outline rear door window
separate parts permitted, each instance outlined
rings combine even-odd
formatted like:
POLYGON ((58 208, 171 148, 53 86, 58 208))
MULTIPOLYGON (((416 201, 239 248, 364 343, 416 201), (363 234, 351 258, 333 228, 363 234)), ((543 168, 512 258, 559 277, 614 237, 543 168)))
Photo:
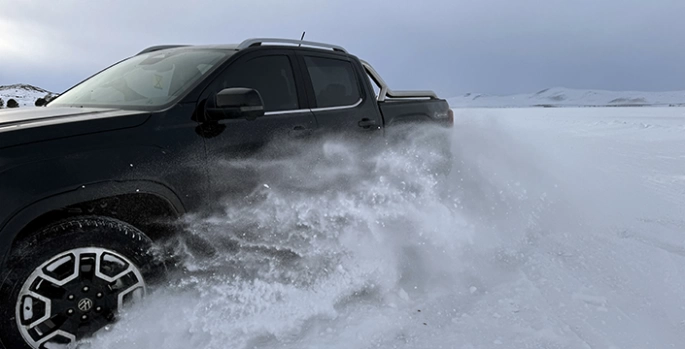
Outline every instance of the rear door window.
POLYGON ((304 58, 314 91, 316 102, 318 108, 337 107, 355 105, 361 98, 360 89, 354 68, 350 62, 338 59, 320 57, 306 56, 304 58))

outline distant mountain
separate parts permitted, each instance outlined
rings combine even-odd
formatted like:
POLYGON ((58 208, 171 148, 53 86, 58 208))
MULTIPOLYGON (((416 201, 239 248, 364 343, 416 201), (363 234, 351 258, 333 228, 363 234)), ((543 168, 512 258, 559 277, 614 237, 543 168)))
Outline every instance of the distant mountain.
POLYGON ((685 106, 685 91, 653 92, 626 91, 590 90, 572 89, 557 87, 545 89, 531 94, 520 94, 500 96, 468 93, 464 95, 448 99, 451 106, 456 108, 463 107, 494 107, 498 108, 511 107, 606 107, 629 106, 685 106))
POLYGON ((49 91, 42 88, 27 84, 15 84, 11 85, 4 85, 0 86, 0 97, 4 102, 5 107, 9 99, 13 99, 17 101, 20 107, 35 107, 35 102, 38 98, 42 98, 49 94, 54 96, 58 94, 49 91))

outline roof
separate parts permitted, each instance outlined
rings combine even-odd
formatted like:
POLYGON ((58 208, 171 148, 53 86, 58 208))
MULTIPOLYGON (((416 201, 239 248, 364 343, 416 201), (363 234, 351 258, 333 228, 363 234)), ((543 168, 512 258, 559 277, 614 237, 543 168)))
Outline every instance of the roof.
POLYGON ((137 54, 147 53, 167 49, 183 47, 187 47, 213 49, 238 50, 256 46, 261 46, 265 44, 282 44, 302 46, 330 49, 334 51, 348 53, 343 47, 335 45, 323 43, 299 40, 271 38, 253 38, 245 40, 239 44, 209 45, 160 45, 149 47, 137 54))

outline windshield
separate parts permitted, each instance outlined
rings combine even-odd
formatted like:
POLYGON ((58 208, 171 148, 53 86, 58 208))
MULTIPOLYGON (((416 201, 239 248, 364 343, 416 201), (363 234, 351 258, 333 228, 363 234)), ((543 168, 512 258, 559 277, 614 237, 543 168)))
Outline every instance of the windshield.
POLYGON ((124 107, 128 106, 139 107, 156 107, 165 105, 180 96, 199 79, 206 74, 227 56, 228 52, 217 50, 169 50, 138 55, 121 62, 101 72, 63 94, 53 101, 49 106, 101 106, 124 107))

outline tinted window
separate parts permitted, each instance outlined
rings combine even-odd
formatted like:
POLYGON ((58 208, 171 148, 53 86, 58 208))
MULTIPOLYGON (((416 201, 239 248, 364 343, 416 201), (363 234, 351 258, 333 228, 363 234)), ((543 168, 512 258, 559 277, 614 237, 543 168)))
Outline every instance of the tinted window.
POLYGON ((263 100, 266 111, 272 111, 293 110, 299 108, 297 95, 293 72, 289 58, 284 55, 275 55, 258 57, 236 65, 232 65, 224 76, 220 77, 218 90, 231 87, 242 87, 253 88, 259 92, 263 100))
POLYGON ((351 63, 343 60, 317 57, 304 57, 314 90, 318 108, 354 105, 360 98, 360 93, 354 69, 351 63))

